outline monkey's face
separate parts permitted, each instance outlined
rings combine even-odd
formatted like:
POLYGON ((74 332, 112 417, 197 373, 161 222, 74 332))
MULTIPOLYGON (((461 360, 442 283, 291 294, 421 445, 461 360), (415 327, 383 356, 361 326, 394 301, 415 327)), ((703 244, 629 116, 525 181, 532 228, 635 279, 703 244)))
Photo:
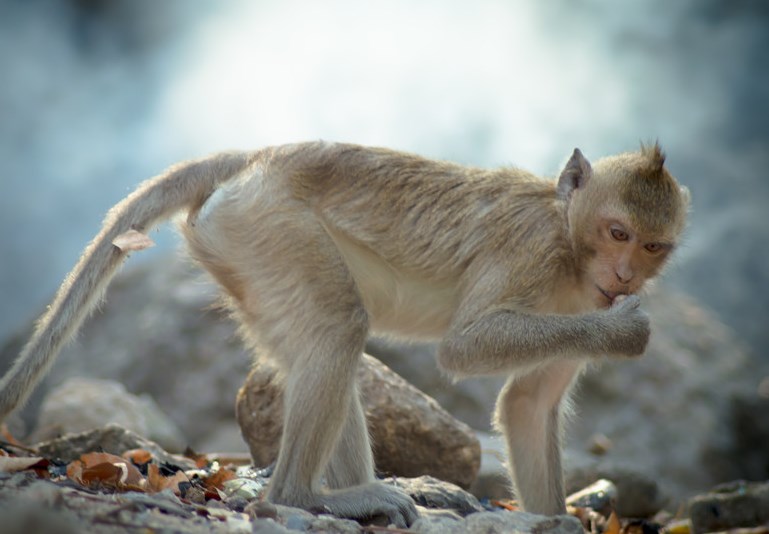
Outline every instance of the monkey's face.
POLYGON ((609 307, 619 295, 635 294, 642 289, 646 281, 658 274, 672 249, 672 244, 656 236, 642 233, 633 228, 627 218, 603 215, 595 218, 585 238, 584 247, 591 252, 586 258, 584 272, 585 289, 594 303, 599 307, 609 307))

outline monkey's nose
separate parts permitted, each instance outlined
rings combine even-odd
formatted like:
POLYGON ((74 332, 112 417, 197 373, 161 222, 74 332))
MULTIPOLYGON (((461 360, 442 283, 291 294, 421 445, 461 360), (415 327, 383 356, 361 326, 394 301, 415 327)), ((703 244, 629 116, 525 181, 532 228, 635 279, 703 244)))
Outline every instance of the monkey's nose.
POLYGON ((616 268, 615 272, 617 279, 623 284, 628 284, 632 280, 633 276, 633 272, 628 268, 616 268))

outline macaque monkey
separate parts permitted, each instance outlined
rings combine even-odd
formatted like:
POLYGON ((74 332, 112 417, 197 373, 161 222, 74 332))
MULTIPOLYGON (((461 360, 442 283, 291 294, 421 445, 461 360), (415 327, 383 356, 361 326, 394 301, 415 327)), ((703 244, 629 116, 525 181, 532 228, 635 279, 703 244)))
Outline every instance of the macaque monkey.
POLYGON ((664 167, 665 158, 658 144, 591 163, 576 148, 557 180, 545 180, 519 169, 482 170, 383 149, 315 141, 240 153, 224 153, 177 165, 149 180, 109 211, 103 227, 64 282, 25 349, 0 384, 0 420, 25 401, 58 352, 100 300, 106 285, 132 248, 120 245, 122 236, 147 233, 152 226, 182 211, 187 217, 179 223, 193 258, 218 281, 249 345, 279 364, 285 379, 284 433, 268 496, 269 501, 356 519, 384 514, 394 525, 407 526, 418 517, 412 498, 395 487, 376 481, 369 438, 354 377, 370 330, 402 337, 440 340, 437 356, 440 366, 455 376, 504 374, 509 377, 496 405, 495 423, 506 439, 513 482, 523 509, 539 514, 565 513, 560 447, 562 411, 570 388, 586 362, 599 356, 630 357, 643 354, 649 337, 649 322, 635 295, 662 268, 684 228, 689 196, 664 167))

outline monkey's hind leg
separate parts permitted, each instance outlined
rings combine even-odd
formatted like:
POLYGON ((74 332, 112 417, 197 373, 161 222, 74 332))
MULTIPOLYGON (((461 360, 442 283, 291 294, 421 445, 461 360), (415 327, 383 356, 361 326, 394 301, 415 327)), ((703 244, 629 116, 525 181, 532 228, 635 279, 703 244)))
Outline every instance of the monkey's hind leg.
POLYGON ((296 325, 307 325, 311 319, 319 323, 309 328, 313 334, 303 353, 295 346, 285 386, 285 411, 284 428, 278 460, 270 485, 268 500, 273 502, 346 517, 363 519, 383 515, 392 523, 405 528, 418 517, 411 497, 393 487, 374 481, 372 457, 361 406, 355 385, 355 379, 367 327, 363 308, 339 314, 329 310, 333 324, 326 323, 327 317, 299 317, 296 325), (321 483, 325 471, 331 489, 322 488, 321 483))
POLYGON ((341 436, 335 448, 330 461, 326 470, 326 483, 330 488, 337 489, 374 482, 374 463, 368 430, 357 386, 353 393, 352 400, 346 423, 341 436))
POLYGON ((224 193, 220 204, 213 206, 195 225, 183 228, 193 256, 209 270, 230 295, 244 333, 281 367, 285 373, 284 428, 276 467, 271 478, 268 499, 273 502, 351 518, 366 518, 383 515, 400 527, 409 526, 418 515, 412 499, 402 491, 374 480, 372 455, 355 383, 357 369, 368 332, 368 318, 354 281, 335 244, 307 207, 288 200, 241 194, 234 188, 224 193), (324 473, 328 478, 330 489, 322 486, 324 473))

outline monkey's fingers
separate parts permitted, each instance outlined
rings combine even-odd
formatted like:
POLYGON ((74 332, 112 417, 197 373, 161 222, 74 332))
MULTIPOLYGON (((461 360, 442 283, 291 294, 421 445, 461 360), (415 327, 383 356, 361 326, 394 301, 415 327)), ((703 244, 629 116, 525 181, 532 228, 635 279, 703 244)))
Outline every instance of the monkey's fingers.
POLYGON ((623 309, 636 309, 640 307, 640 298, 636 295, 617 295, 614 299, 612 303, 612 308, 623 309))

